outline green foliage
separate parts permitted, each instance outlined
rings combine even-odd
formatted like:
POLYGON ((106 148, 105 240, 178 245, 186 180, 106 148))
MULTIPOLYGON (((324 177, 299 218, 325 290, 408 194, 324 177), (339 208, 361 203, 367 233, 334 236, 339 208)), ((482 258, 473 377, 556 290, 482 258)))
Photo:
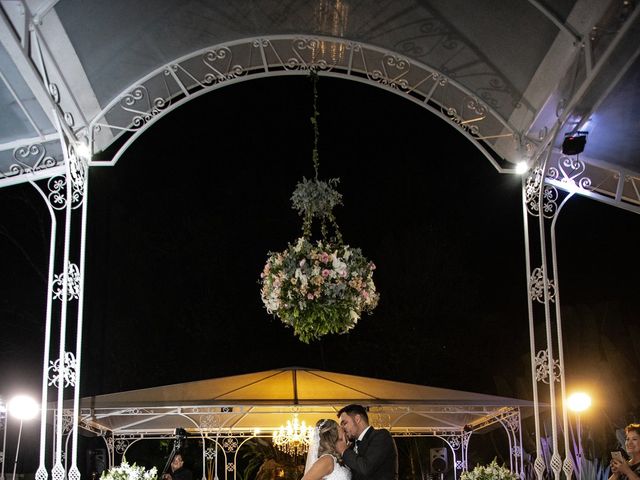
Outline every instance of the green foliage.
POLYGON ((461 480, 518 480, 518 476, 507 468, 503 466, 498 465, 495 458, 489 465, 485 466, 478 465, 471 472, 463 472, 461 476, 461 480))
POLYGON ((347 245, 334 245, 320 241, 312 243, 302 236, 294 245, 290 244, 284 252, 271 253, 261 275, 261 295, 268 312, 274 314, 286 325, 293 327, 295 333, 305 343, 331 333, 345 333, 354 327, 363 312, 371 312, 377 305, 379 297, 372 278, 375 265, 367 260, 358 248, 352 248, 347 245))
POLYGON ((157 470, 155 466, 149 470, 147 470, 142 466, 137 466, 135 462, 131 467, 127 462, 122 462, 122 464, 102 473, 101 480, 157 480, 157 470))
POLYGON ((311 231, 313 219, 316 218, 320 220, 321 224, 321 229, 323 238, 327 237, 327 221, 333 226, 336 238, 341 243, 341 238, 339 229, 332 211, 334 207, 342 204, 342 195, 334 188, 339 182, 338 178, 330 179, 327 182, 316 179, 310 181, 303 177, 303 181, 298 183, 291 198, 293 207, 303 219, 303 233, 306 238, 311 238, 311 231))
POLYGON ((345 246, 332 210, 342 203, 342 195, 334 188, 340 181, 336 178, 323 181, 318 178, 319 161, 318 146, 319 135, 318 116, 317 74, 312 70, 311 77, 313 84, 313 114, 311 121, 314 131, 313 162, 315 177, 311 180, 304 179, 297 184, 291 198, 293 207, 303 219, 303 236, 293 245, 289 244, 285 251, 270 254, 261 276, 261 297, 268 312, 276 316, 287 325, 293 327, 295 335, 305 343, 331 333, 345 333, 354 327, 363 312, 371 312, 377 305, 379 297, 372 279, 375 266, 364 257, 359 249, 345 246), (313 219, 320 220, 322 241, 311 243, 313 219), (333 235, 329 237, 328 226, 333 227, 333 235))

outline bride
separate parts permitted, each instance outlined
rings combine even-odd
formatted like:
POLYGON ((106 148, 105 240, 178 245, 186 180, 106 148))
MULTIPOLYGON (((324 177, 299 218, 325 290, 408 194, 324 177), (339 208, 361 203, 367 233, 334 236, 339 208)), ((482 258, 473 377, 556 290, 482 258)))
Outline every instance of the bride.
POLYGON ((313 430, 306 462, 305 472, 302 480, 351 480, 351 473, 349 468, 339 463, 340 457, 336 450, 336 445, 339 441, 346 442, 345 433, 334 420, 328 419, 322 419, 317 422, 316 426, 313 430))

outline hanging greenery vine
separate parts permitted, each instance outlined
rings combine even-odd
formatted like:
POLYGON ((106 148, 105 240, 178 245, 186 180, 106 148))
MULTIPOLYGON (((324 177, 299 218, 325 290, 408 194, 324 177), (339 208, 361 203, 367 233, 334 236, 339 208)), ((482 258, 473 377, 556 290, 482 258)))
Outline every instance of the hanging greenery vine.
POLYGON ((310 180, 303 178, 297 185, 291 197, 293 207, 302 218, 302 236, 281 252, 271 252, 261 275, 261 297, 267 311, 292 328, 301 341, 307 343, 330 333, 344 333, 355 327, 363 312, 371 312, 377 305, 379 297, 372 278, 375 265, 364 257, 360 249, 345 245, 333 212, 334 207, 342 205, 342 196, 336 189, 340 179, 335 178, 324 181, 319 178, 319 143, 318 76, 313 70, 311 76, 313 87, 313 114, 310 120, 314 130, 314 139, 312 158, 315 176, 310 180), (314 220, 319 222, 321 239, 312 240, 312 231, 314 220))

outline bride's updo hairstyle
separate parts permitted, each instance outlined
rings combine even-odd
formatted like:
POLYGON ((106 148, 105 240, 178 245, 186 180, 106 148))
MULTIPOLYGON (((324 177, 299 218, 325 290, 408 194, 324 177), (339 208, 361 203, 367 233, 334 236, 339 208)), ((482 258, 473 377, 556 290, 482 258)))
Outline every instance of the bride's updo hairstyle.
POLYGON ((329 419, 322 419, 317 422, 316 427, 318 428, 319 438, 318 458, 326 454, 330 454, 339 459, 340 457, 336 450, 336 445, 339 436, 338 431, 339 427, 336 421, 329 419))

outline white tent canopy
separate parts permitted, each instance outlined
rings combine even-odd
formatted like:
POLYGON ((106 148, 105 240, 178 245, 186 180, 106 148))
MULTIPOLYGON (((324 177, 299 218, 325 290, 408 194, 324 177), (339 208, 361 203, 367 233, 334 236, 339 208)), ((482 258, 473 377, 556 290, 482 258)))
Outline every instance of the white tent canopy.
POLYGON ((341 407, 351 403, 358 403, 369 407, 376 423, 398 433, 414 433, 444 431, 461 431, 494 423, 506 412, 532 406, 531 402, 509 398, 438 388, 295 367, 103 395, 83 398, 81 402, 82 423, 92 430, 124 434, 143 433, 172 434, 177 426, 192 431, 252 432, 256 429, 274 430, 295 412, 309 424, 321 418, 334 418, 341 407))
POLYGON ((233 376, 89 397, 81 399, 79 426, 104 437, 108 448, 110 465, 117 463, 116 455, 125 455, 131 445, 143 439, 173 438, 177 428, 183 428, 192 436, 202 439, 203 460, 210 445, 216 445, 231 471, 236 471, 237 452, 253 435, 268 436, 294 416, 312 426, 321 418, 335 418, 339 409, 354 402, 368 407, 371 425, 388 429, 396 436, 432 436, 441 438, 448 446, 457 472, 467 467, 467 452, 470 438, 475 431, 502 426, 508 438, 511 467, 516 473, 523 469, 521 426, 522 415, 530 412, 531 402, 510 398, 363 377, 297 367, 292 367, 233 376))

